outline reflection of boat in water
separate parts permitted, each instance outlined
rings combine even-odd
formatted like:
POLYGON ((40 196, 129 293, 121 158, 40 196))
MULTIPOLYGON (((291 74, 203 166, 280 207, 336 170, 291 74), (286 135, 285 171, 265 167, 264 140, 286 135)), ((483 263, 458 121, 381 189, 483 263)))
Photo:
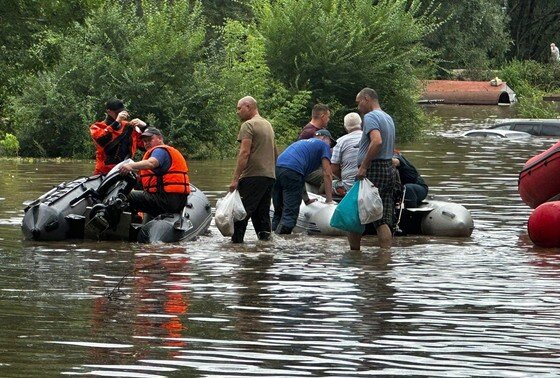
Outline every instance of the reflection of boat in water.
POLYGON ((187 204, 181 214, 163 214, 152 219, 141 220, 138 216, 127 211, 126 195, 131 191, 137 181, 133 175, 121 176, 118 170, 126 161, 114 167, 104 179, 100 175, 87 178, 81 178, 59 185, 26 206, 21 230, 27 240, 61 240, 75 238, 88 238, 98 240, 119 240, 147 242, 174 242, 192 239, 207 230, 211 221, 211 208, 208 200, 203 192, 192 185, 187 204))
MULTIPOLYGON (((470 213, 463 205, 440 200, 431 199, 423 201, 421 207, 415 208, 403 209, 399 223, 399 227, 403 234, 417 234, 438 236, 465 237, 470 236, 474 228, 474 223, 470 213)), ((306 205, 302 202, 296 226, 296 230, 327 235, 345 235, 343 231, 330 226, 330 220, 337 204, 326 204, 324 197, 308 192, 310 199, 317 199, 313 203, 306 205)))
POLYGON ((519 175, 518 189, 520 196, 524 202, 532 208, 534 208, 546 202, 555 200, 560 194, 560 182, 557 178, 560 168, 560 141, 555 144, 545 151, 533 157, 527 161, 519 175))

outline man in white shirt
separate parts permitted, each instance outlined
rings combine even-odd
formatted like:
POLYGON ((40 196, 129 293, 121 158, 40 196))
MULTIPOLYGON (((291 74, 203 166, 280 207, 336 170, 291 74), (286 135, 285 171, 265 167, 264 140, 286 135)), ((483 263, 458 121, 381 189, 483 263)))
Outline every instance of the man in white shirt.
POLYGON ((361 126, 362 120, 358 113, 353 112, 348 114, 344 117, 344 127, 347 132, 347 134, 339 138, 333 150, 331 161, 332 173, 340 179, 333 181, 333 188, 334 194, 342 196, 351 188, 354 183, 356 174, 358 170, 357 163, 357 156, 359 148, 359 143, 362 136, 362 131, 361 126))

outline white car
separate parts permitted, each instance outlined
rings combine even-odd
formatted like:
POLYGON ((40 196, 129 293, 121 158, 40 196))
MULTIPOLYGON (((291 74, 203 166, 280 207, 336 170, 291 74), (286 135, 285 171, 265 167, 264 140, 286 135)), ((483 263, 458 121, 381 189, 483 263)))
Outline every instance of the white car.
POLYGON ((464 137, 489 138, 500 139, 511 139, 513 140, 530 138, 531 134, 525 132, 508 130, 490 129, 474 129, 462 133, 461 136, 464 137))

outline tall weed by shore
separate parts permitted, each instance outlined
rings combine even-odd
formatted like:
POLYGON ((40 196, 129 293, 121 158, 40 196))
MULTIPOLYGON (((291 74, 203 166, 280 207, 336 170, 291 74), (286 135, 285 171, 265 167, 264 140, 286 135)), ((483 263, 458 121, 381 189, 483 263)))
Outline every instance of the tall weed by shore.
POLYGON ((560 92, 560 64, 556 63, 540 63, 532 60, 524 61, 519 61, 515 60, 502 67, 500 77, 507 82, 510 87, 516 92, 518 99, 518 104, 516 105, 518 116, 525 118, 557 118, 557 106, 553 103, 542 100, 544 96, 549 93, 556 93, 560 92))

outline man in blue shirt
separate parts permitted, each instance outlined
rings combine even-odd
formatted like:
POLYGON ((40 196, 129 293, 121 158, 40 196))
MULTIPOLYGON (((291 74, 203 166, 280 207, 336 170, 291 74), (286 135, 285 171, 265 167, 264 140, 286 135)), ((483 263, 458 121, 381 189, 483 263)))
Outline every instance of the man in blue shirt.
POLYGON ((302 199, 302 195, 305 185, 305 176, 322 166, 324 171, 324 178, 327 203, 332 203, 332 174, 330 162, 331 156, 331 148, 336 143, 328 130, 322 129, 315 133, 314 138, 297 141, 289 146, 278 158, 276 164, 276 181, 273 187, 272 197, 274 208, 274 214, 272 222, 272 228, 278 234, 290 234, 295 227, 302 199))
POLYGON ((164 144, 162 132, 154 127, 148 127, 141 135, 142 139, 147 150, 142 161, 125 164, 120 168, 120 174, 126 174, 132 171, 138 171, 143 190, 133 190, 127 197, 131 208, 148 214, 153 217, 166 213, 180 213, 187 202, 187 198, 190 191, 190 181, 188 175, 188 165, 182 154, 177 149, 164 144))
MULTIPOLYGON (((395 127, 392 118, 380 108, 377 92, 370 88, 364 88, 357 94, 356 99, 359 112, 364 115, 363 124, 363 133, 360 142, 357 160, 358 168, 356 179, 360 180, 367 177, 378 189, 383 203, 383 217, 373 223, 376 230, 381 248, 390 248, 392 243, 392 231, 395 202, 394 204, 395 171, 392 164, 395 136, 395 127)), ((351 250, 360 250, 361 234, 349 233, 348 238, 351 250)))

